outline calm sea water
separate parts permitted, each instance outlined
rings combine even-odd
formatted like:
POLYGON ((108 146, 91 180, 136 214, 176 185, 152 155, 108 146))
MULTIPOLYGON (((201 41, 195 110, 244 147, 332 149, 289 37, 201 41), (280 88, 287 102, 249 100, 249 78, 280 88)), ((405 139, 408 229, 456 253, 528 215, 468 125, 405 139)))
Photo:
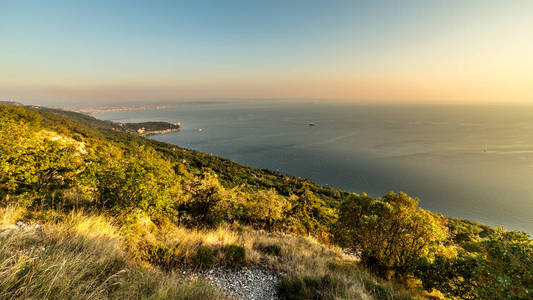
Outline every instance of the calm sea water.
POLYGON ((182 131, 151 137, 158 140, 230 158, 238 162, 255 167, 268 168, 292 175, 306 177, 315 182, 359 193, 365 192, 376 197, 392 190, 405 192, 421 199, 421 207, 450 216, 469 219, 533 233, 533 107, 441 105, 371 105, 310 102, 274 102, 244 101, 221 103, 183 103, 164 110, 124 111, 99 114, 98 118, 122 122, 161 121, 182 122, 182 131))

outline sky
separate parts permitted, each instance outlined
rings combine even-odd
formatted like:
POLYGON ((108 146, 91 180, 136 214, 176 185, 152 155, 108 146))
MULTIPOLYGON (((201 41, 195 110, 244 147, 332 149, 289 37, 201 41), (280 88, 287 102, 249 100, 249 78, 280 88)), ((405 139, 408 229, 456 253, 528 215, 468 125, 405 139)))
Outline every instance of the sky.
POLYGON ((12 99, 24 102, 90 103, 151 102, 208 99, 306 99, 383 102, 468 103, 533 103, 533 1, 450 0, 446 1, 298 1, 84 1, 22 1, 0 0, 0 100, 12 99))

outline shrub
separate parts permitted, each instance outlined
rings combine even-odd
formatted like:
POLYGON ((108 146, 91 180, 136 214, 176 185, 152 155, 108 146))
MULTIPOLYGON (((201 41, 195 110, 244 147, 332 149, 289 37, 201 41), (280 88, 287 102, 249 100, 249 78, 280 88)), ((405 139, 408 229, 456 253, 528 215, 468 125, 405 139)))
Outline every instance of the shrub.
POLYGON ((447 257, 443 255, 438 255, 431 261, 425 260, 421 260, 418 265, 416 274, 422 281, 424 289, 430 291, 436 289, 450 297, 459 297, 462 299, 477 299, 473 296, 474 288, 473 269, 475 268, 476 262, 475 257, 464 252, 460 252, 458 256, 454 257, 447 257))
POLYGON ((151 244, 145 243, 143 248, 145 249, 144 254, 141 258, 144 260, 156 265, 160 266, 168 270, 178 264, 179 262, 174 255, 173 249, 165 245, 159 243, 155 244, 151 244))
POLYGON ((84 169, 80 155, 76 147, 68 143, 52 140, 31 131, 28 125, 12 119, 6 119, 3 115, 0 119, 0 201, 8 195, 23 195, 26 205, 33 205, 33 199, 38 199, 41 206, 46 204, 53 207, 57 204, 54 201, 60 192, 74 185, 79 172, 84 169))
POLYGON ((312 234, 325 237, 330 231, 330 227, 336 218, 335 210, 327 206, 324 200, 315 195, 313 192, 306 187, 303 187, 301 191, 297 195, 293 195, 291 199, 294 203, 289 213, 296 227, 296 231, 307 234, 312 234))
POLYGON ((365 290, 372 294, 376 299, 388 299, 388 292, 386 288, 379 284, 373 281, 373 280, 372 280, 367 279, 363 280, 363 283, 365 290))
POLYGON ((275 190, 271 189, 266 191, 262 190, 247 194, 245 205, 246 207, 246 214, 240 219, 243 223, 252 225, 256 228, 264 228, 268 230, 277 230, 281 229, 281 222, 288 207, 288 203, 285 197, 280 196, 275 190))
POLYGON ((255 248, 263 253, 276 256, 281 256, 281 248, 279 245, 275 244, 263 245, 265 244, 255 244, 254 246, 255 248))
POLYGON ((115 161, 105 161, 105 158, 98 158, 98 163, 94 165, 97 170, 94 170, 100 208, 107 208, 113 210, 115 214, 120 214, 133 208, 139 208, 151 215, 157 215, 167 213, 174 213, 174 208, 180 199, 181 193, 181 187, 178 179, 173 170, 168 162, 161 159, 155 151, 148 149, 141 148, 134 149, 135 155, 124 157, 115 161))
POLYGON ((399 294, 390 287, 379 283, 373 280, 369 279, 365 279, 362 281, 364 287, 367 292, 371 294, 374 298, 378 300, 401 299, 412 299, 407 295, 403 294, 399 294))
POLYGON ((457 257, 451 257, 437 256, 433 261, 420 264, 418 271, 424 287, 428 290, 435 288, 450 297, 458 297, 462 299, 526 299, 533 295, 533 243, 525 233, 499 231, 489 238, 476 243, 478 251, 474 253, 461 251, 457 257))
POLYGON ((410 197, 403 193, 396 194, 391 192, 382 198, 375 200, 365 195, 345 201, 339 210, 339 220, 337 230, 337 240, 343 245, 350 248, 361 248, 363 260, 369 264, 376 266, 383 270, 392 270, 399 271, 400 275, 412 269, 420 257, 431 257, 434 253, 437 245, 444 241, 446 237, 446 229, 443 219, 425 210, 418 208, 418 200, 410 197))
POLYGON ((246 264, 245 248, 237 245, 229 245, 218 247, 213 247, 205 245, 187 245, 179 244, 167 246, 161 243, 157 243, 151 244, 145 241, 142 247, 144 251, 141 259, 161 267, 166 270, 170 270, 181 265, 189 265, 193 267, 204 268, 209 268, 216 264, 222 265, 231 268, 240 268, 246 264))
POLYGON ((307 277, 303 278, 291 277, 284 277, 281 281, 278 286, 278 293, 280 298, 289 300, 312 299, 317 299, 317 290, 318 282, 312 279, 307 277))
POLYGON ((193 264, 198 267, 203 268, 211 267, 213 265, 214 261, 214 253, 213 249, 207 246, 202 245, 198 247, 197 251, 193 259, 193 264))
POLYGON ((188 215, 184 222, 201 227, 214 227, 219 224, 224 220, 224 213, 228 211, 229 207, 224 195, 224 189, 220 184, 215 174, 206 171, 201 178, 197 177, 193 178, 185 187, 188 197, 181 206, 181 210, 185 211, 188 215))
POLYGON ((278 286, 278 293, 281 298, 289 300, 312 299, 330 299, 341 298, 345 296, 341 293, 344 289, 344 282, 327 274, 323 276, 316 278, 308 276, 301 277, 283 277, 278 286))
POLYGON ((245 248, 237 245, 227 245, 222 248, 221 251, 223 254, 224 259, 223 264, 231 268, 239 268, 245 265, 246 261, 245 260, 245 248))

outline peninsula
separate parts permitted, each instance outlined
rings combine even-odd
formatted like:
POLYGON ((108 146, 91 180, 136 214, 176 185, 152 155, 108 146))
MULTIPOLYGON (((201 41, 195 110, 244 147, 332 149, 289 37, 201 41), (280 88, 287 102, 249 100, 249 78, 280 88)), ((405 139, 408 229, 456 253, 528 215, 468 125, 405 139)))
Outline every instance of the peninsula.
POLYGON ((141 136, 147 136, 151 135, 168 133, 173 132, 180 130, 181 126, 180 122, 173 123, 165 122, 142 122, 140 123, 116 123, 121 127, 127 132, 135 133, 141 136))

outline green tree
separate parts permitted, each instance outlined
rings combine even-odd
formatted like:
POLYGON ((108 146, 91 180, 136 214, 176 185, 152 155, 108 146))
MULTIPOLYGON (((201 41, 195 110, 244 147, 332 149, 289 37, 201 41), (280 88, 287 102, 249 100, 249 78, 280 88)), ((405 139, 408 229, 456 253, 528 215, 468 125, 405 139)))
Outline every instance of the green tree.
POLYGON ((152 215, 163 213, 176 214, 175 210, 181 198, 181 185, 170 164, 161 158, 151 149, 140 148, 115 160, 95 162, 95 183, 98 193, 98 200, 100 208, 111 208, 117 213, 123 213, 136 209, 140 209, 152 215))
POLYGON ((415 266, 419 258, 431 256, 434 252, 436 246, 445 240, 447 233, 443 219, 429 212, 418 207, 418 200, 410 197, 403 193, 390 193, 376 200, 364 195, 350 198, 343 203, 339 209, 339 220, 337 228, 337 238, 341 244, 347 247, 360 249, 364 261, 384 269, 394 270, 404 274, 415 266))
POLYGON ((246 205, 248 213, 248 222, 254 225, 254 227, 262 227, 268 230, 280 229, 283 218, 289 206, 286 198, 280 195, 275 190, 271 189, 269 190, 261 190, 250 194, 247 198, 246 205))
POLYGON ((430 290, 435 288, 449 297, 457 297, 463 299, 530 299, 533 294, 533 241, 524 233, 499 230, 487 238, 476 243, 474 253, 462 250, 456 257, 446 257, 438 254, 432 262, 427 260, 420 264, 417 271, 417 276, 421 279, 425 289, 430 290))
POLYGON ((76 178, 82 168, 83 156, 74 145, 64 141, 63 137, 53 140, 41 131, 37 132, 39 128, 39 115, 35 112, 2 106, 0 118, 0 193, 4 199, 8 195, 24 195, 25 203, 31 205, 33 200, 38 199, 41 205, 46 204, 54 206, 54 201, 59 193, 73 185, 76 178))
POLYGON ((191 180, 185 185, 185 189, 187 197, 180 208, 188 214, 183 221, 187 223, 191 223, 200 226, 215 226, 227 218, 227 214, 230 210, 230 201, 228 201, 228 196, 225 190, 220 184, 215 174, 211 172, 206 172, 200 177, 196 177, 191 180))
POLYGON ((500 230, 489 238, 480 242, 481 253, 477 258, 477 267, 473 270, 473 274, 476 284, 475 295, 480 298, 515 299, 525 299, 533 297, 533 242, 526 233, 514 231, 510 232, 500 230))
POLYGON ((461 299, 476 299, 474 291, 476 287, 473 271, 477 266, 476 256, 464 251, 460 251, 457 256, 449 257, 444 255, 438 254, 431 260, 427 259, 420 259, 415 274, 422 282, 424 289, 431 291, 435 289, 447 296, 453 298, 458 297, 461 299))
POLYGON ((8 106, 0 105, 0 190, 4 198, 8 193, 15 192, 21 184, 25 182, 24 177, 31 176, 31 172, 24 174, 27 167, 32 165, 33 157, 27 155, 28 142, 32 137, 32 131, 29 125, 20 118, 18 110, 8 106))
POLYGON ((311 191, 307 188, 303 187, 299 194, 290 198, 292 203, 292 207, 289 213, 291 217, 298 227, 301 227, 306 234, 314 234, 326 238, 336 217, 335 211, 326 204, 325 201, 318 197, 311 191))

